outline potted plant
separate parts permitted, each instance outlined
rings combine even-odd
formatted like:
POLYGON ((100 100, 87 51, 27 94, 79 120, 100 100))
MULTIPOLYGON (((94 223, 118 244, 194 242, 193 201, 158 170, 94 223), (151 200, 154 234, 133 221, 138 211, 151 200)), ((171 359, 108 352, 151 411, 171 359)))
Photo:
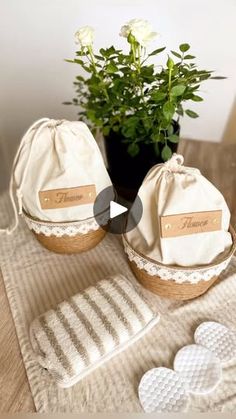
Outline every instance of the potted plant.
POLYGON ((150 167, 157 163, 168 160, 177 148, 180 130, 179 118, 186 115, 192 118, 197 118, 198 114, 192 110, 182 106, 187 102, 199 102, 203 100, 198 94, 201 83, 209 78, 214 79, 223 77, 212 77, 212 71, 198 69, 194 61, 195 57, 189 53, 190 46, 186 42, 180 45, 178 51, 170 51, 165 65, 155 65, 150 61, 163 52, 166 47, 161 47, 150 52, 146 51, 148 44, 156 35, 147 21, 139 19, 133 19, 122 27, 120 35, 126 38, 129 48, 127 53, 113 46, 101 48, 97 54, 93 49, 94 29, 88 26, 81 28, 75 35, 79 48, 74 59, 66 61, 78 64, 86 75, 79 74, 74 83, 76 90, 76 97, 70 102, 64 103, 79 106, 79 117, 92 127, 98 129, 103 133, 110 176, 119 193, 129 199, 134 197, 143 179, 150 167))

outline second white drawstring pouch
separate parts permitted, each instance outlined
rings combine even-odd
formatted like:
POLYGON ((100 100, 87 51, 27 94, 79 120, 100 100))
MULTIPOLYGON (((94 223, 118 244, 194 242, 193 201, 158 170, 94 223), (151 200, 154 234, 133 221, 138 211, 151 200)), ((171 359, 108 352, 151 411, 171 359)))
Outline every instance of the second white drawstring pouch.
POLYGON ((125 251, 128 257, 131 267, 137 278, 144 286, 156 293, 165 297, 183 300, 194 298, 204 293, 216 280, 229 263, 236 247, 236 235, 230 224, 230 212, 223 196, 217 188, 202 175, 198 169, 189 167, 183 166, 183 156, 174 154, 166 163, 154 166, 146 176, 139 190, 137 199, 134 203, 129 216, 135 216, 135 207, 140 199, 144 208, 141 220, 134 229, 126 233, 123 238, 125 251))
POLYGON ((232 239, 229 231, 230 213, 224 198, 214 185, 204 177, 198 169, 189 167, 183 166, 183 156, 175 154, 167 163, 155 166, 149 171, 140 188, 138 194, 143 206, 143 214, 141 220, 135 229, 127 233, 126 237, 131 246, 146 256, 166 265, 191 266, 208 264, 213 262, 218 256, 229 250, 232 244, 232 239))

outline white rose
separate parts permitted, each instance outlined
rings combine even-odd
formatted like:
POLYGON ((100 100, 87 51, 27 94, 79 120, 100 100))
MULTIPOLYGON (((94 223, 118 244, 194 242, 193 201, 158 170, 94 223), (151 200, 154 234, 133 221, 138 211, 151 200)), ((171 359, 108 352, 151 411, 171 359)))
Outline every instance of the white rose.
POLYGON ((75 33, 75 42, 80 44, 83 47, 87 47, 92 45, 93 44, 94 36, 94 30, 92 27, 88 26, 85 26, 81 28, 75 33))
POLYGON ((128 38, 129 34, 133 35, 137 42, 141 45, 145 47, 152 40, 157 36, 157 33, 152 31, 152 28, 149 22, 145 20, 141 19, 132 19, 124 25, 122 27, 119 35, 128 38))
POLYGON ((120 36, 127 38, 130 32, 130 28, 128 24, 126 24, 122 26, 120 32, 120 36))

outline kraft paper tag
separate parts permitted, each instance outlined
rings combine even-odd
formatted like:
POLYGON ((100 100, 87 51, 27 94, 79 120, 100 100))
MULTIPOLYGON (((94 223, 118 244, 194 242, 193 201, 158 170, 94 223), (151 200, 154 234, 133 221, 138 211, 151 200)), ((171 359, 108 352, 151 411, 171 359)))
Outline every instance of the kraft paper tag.
POLYGON ((94 203, 96 196, 96 189, 95 185, 87 185, 83 186, 70 188, 56 189, 43 191, 39 191, 39 198, 42 209, 52 209, 63 208, 81 205, 87 204, 94 203))
POLYGON ((222 216, 222 210, 216 210, 214 211, 210 211, 187 213, 175 215, 162 216, 160 222, 161 220, 161 238, 167 238, 195 234, 205 232, 211 232, 221 230, 222 216))

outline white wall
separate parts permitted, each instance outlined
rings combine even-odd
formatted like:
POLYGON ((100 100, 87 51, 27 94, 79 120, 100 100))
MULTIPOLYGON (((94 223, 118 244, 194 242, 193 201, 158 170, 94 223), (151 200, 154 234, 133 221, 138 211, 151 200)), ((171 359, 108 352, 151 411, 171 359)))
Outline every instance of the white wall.
POLYGON ((64 117, 70 119, 76 118, 76 109, 62 105, 63 101, 71 98, 73 94, 72 80, 78 70, 76 66, 64 62, 63 58, 71 58, 76 48, 73 37, 76 30, 81 26, 87 24, 94 26, 96 30, 96 46, 100 47, 114 43, 122 47, 126 41, 117 35, 122 24, 133 17, 147 18, 161 35, 159 39, 152 44, 153 48, 164 45, 172 49, 177 48, 180 42, 189 42, 192 47, 192 53, 197 55, 199 65, 208 69, 215 69, 217 73, 229 77, 224 81, 207 81, 201 90, 206 102, 195 105, 191 107, 199 112, 201 117, 195 121, 186 117, 182 123, 182 136, 191 138, 220 141, 224 131, 234 100, 236 85, 236 49, 234 45, 236 38, 236 0, 62 0, 1 0, 0 36, 0 152, 4 153, 4 164, 9 166, 15 151, 15 147, 24 131, 35 119, 44 116, 59 118, 64 117))

